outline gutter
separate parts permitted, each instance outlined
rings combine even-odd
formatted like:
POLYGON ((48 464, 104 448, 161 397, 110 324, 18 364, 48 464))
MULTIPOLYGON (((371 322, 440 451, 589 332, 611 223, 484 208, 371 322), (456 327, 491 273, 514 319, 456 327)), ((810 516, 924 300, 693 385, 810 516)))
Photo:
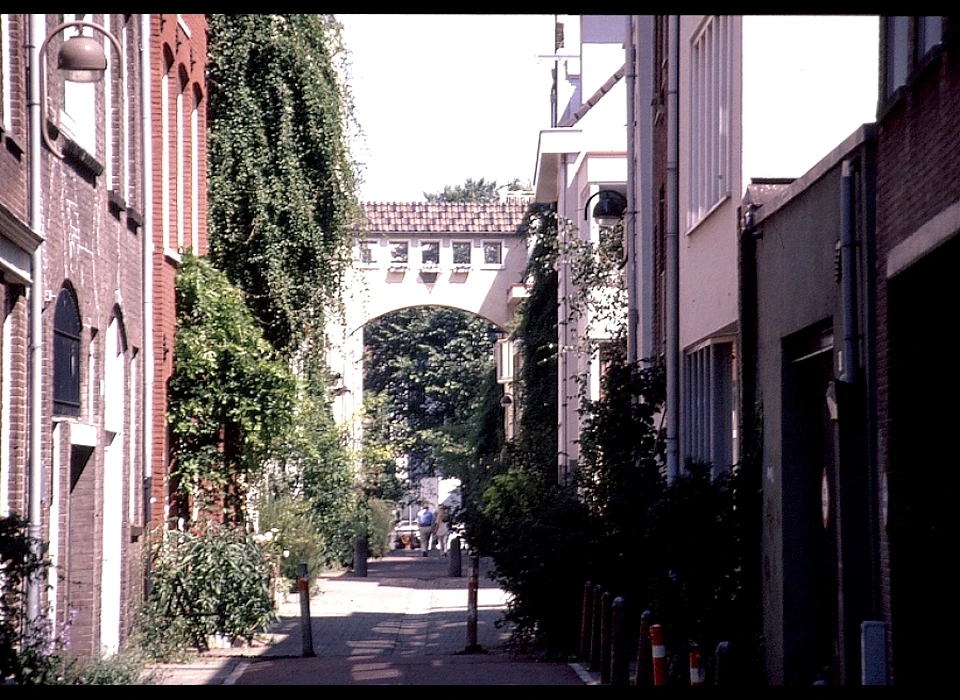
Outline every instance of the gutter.
POLYGON ((611 90, 616 83, 625 76, 626 68, 626 62, 584 103, 564 122, 558 125, 561 127, 569 127, 574 125, 587 114, 592 107, 596 105, 605 94, 611 90))

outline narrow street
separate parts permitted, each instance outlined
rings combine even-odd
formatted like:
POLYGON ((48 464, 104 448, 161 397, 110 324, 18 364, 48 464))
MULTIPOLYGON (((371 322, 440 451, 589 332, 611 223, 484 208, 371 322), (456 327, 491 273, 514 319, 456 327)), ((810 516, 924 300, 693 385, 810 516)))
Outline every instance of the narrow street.
POLYGON ((300 625, 301 614, 299 598, 295 595, 281 605, 280 620, 265 637, 249 647, 211 650, 189 664, 160 666, 153 668, 161 685, 581 685, 595 682, 578 664, 542 663, 513 656, 507 649, 508 629, 495 626, 504 613, 507 597, 486 575, 490 562, 481 559, 477 604, 476 653, 466 653, 468 641, 468 557, 463 557, 462 577, 449 577, 449 560, 433 550, 425 559, 419 551, 399 550, 383 558, 369 560, 367 578, 347 573, 323 576, 310 600, 313 657, 304 657, 305 642, 300 625))

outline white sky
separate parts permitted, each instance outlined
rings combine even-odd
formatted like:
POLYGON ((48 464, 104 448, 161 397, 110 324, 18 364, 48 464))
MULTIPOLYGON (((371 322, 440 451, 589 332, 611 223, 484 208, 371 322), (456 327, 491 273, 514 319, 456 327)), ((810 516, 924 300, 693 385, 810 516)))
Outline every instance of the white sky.
POLYGON ((361 201, 424 201, 423 192, 440 192, 444 186, 462 184, 467 178, 493 180, 500 184, 533 178, 539 130, 550 127, 551 61, 539 61, 537 55, 554 53, 554 15, 338 15, 352 63, 349 81, 362 138, 353 144, 354 158, 361 163, 361 201))

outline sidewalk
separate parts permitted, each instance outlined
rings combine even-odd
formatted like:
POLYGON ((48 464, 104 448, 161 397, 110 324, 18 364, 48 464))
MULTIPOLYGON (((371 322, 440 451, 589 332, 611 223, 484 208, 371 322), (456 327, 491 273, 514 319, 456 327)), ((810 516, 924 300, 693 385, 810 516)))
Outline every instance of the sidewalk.
POLYGON ((577 666, 564 663, 542 663, 514 658, 505 648, 510 630, 495 627, 505 610, 507 596, 486 575, 491 562, 481 559, 477 604, 476 639, 480 653, 467 653, 468 557, 463 556, 462 577, 448 576, 449 560, 434 550, 426 559, 417 551, 401 550, 368 562, 368 575, 364 578, 347 573, 322 576, 309 600, 314 657, 305 657, 299 597, 295 595, 281 605, 279 623, 251 646, 211 650, 189 664, 155 666, 161 685, 273 685, 296 684, 337 685, 385 684, 420 685, 581 685, 594 680, 577 666))

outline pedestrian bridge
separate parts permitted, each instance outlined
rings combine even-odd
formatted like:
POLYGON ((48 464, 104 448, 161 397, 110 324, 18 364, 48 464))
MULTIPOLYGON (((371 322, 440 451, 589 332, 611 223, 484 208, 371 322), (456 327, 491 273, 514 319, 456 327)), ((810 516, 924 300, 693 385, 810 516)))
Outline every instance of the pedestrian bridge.
POLYGON ((346 276, 344 318, 333 321, 328 329, 328 356, 336 379, 334 413, 339 422, 354 423, 362 405, 363 326, 385 314, 402 309, 421 306, 440 306, 458 309, 478 315, 504 330, 527 291, 522 278, 529 254, 521 227, 528 205, 524 203, 478 203, 425 202, 419 203, 364 203, 363 220, 355 242, 354 263, 346 276))

